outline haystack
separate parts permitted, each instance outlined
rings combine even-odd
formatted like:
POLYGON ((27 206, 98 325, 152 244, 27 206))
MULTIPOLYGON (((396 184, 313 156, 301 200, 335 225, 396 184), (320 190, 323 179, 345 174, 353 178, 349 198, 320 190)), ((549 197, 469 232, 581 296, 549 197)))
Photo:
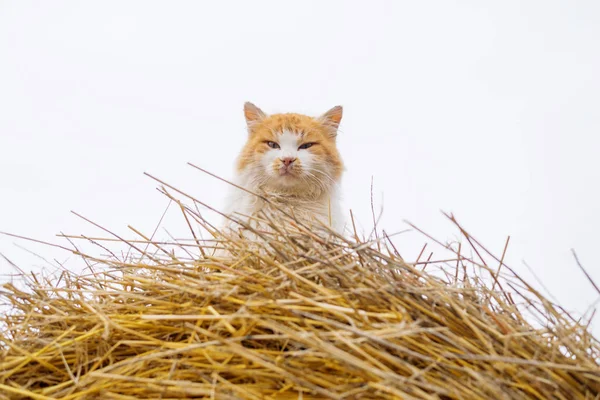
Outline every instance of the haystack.
MULTIPOLYGON (((1 288, 2 303, 8 302, 11 310, 1 317, 0 399, 72 400, 91 399, 428 399, 600 399, 599 346, 583 325, 553 304, 504 266, 499 256, 494 267, 455 248, 456 259, 438 263, 445 275, 430 273, 423 263, 409 264, 402 259, 387 236, 381 232, 372 240, 339 236, 323 227, 309 226, 286 210, 256 217, 267 230, 248 225, 255 238, 222 237, 200 215, 189 196, 185 203, 172 196, 167 184, 162 189, 180 207, 188 226, 202 225, 217 241, 202 240, 192 229, 189 241, 156 242, 148 235, 136 240, 78 237, 108 249, 115 241, 131 247, 129 258, 82 253, 71 235, 72 248, 64 248, 82 257, 89 267, 81 274, 64 272, 52 279, 25 273, 26 288, 9 283, 1 288), (226 247, 229 256, 218 258, 211 256, 216 245, 226 247), (467 273, 475 267, 482 273, 467 273)), ((476 257, 486 250, 461 230, 476 257)))

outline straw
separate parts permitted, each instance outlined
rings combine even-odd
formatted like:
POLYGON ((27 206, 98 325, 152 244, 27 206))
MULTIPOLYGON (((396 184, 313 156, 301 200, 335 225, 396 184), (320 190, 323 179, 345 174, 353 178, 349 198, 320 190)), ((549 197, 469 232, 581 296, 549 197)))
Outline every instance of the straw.
POLYGON ((6 282, 0 292, 9 309, 0 319, 0 399, 246 399, 600 399, 599 346, 585 326, 552 303, 505 265, 503 253, 492 267, 484 260, 489 253, 450 216, 465 239, 460 248, 440 244, 456 253, 455 258, 407 263, 399 256, 387 234, 378 232, 374 240, 342 237, 326 229, 295 218, 292 211, 267 209, 251 223, 241 224, 242 233, 227 237, 217 231, 190 205, 170 194, 173 189, 189 201, 198 201, 167 184, 161 190, 180 207, 188 226, 199 225, 214 236, 205 241, 192 231, 189 240, 156 241, 140 232, 135 240, 119 236, 95 237, 64 235, 91 268, 80 274, 63 271, 59 276, 47 277, 41 274, 21 274, 25 287, 6 282), (110 246, 118 243, 132 250, 127 259, 83 253, 75 244, 78 240, 110 246), (215 246, 226 249, 223 257, 213 256, 215 246), (445 274, 429 272, 436 264, 445 274), (469 245, 476 259, 465 257, 469 245))

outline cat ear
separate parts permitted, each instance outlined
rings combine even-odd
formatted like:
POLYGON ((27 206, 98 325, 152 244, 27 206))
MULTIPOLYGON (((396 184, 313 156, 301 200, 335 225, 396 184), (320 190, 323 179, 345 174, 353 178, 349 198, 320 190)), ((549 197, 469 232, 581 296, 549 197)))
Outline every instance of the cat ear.
POLYGON ((330 129, 332 133, 332 137, 335 137, 337 135, 337 131, 343 115, 343 110, 342 106, 335 106, 322 115, 319 119, 322 123, 330 129))
POLYGON ((244 113, 245 117, 248 127, 250 127, 254 124, 260 121, 266 117, 266 114, 259 108, 251 102, 246 102, 244 105, 244 113))

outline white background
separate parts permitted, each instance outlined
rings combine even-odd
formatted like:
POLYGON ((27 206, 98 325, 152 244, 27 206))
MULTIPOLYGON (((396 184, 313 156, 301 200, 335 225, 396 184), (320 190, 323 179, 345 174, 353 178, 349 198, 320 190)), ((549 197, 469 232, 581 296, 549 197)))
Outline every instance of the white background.
MULTIPOLYGON (((241 104, 250 99, 267 112, 294 111, 317 115, 340 103, 345 111, 338 143, 347 167, 344 182, 344 198, 366 230, 370 225, 370 182, 374 178, 376 207, 385 206, 381 226, 390 232, 406 229, 405 218, 442 240, 453 240, 457 232, 439 211, 454 212, 462 223, 494 252, 501 253, 507 235, 511 235, 507 263, 532 281, 523 259, 557 300, 568 309, 582 314, 599 297, 575 263, 569 249, 575 248, 590 274, 600 282, 597 254, 600 219, 600 139, 600 4, 596 1, 303 1, 154 2, 150 1, 40 2, 0 1, 0 230, 59 243, 56 232, 97 234, 101 232, 69 213, 72 209, 126 237, 134 237, 127 223, 150 235, 167 203, 145 170, 218 207, 227 186, 185 165, 190 161, 226 178, 231 177, 233 162, 246 137, 241 104)), ((25 270, 49 266, 18 245, 63 262, 67 254, 7 237, 0 237, 0 252, 25 270)), ((413 262, 426 239, 411 232, 395 238, 405 259, 413 262)), ((0 258, 0 271, 5 281, 14 270, 0 258)), ((81 265, 72 258, 66 265, 76 270, 81 265)))

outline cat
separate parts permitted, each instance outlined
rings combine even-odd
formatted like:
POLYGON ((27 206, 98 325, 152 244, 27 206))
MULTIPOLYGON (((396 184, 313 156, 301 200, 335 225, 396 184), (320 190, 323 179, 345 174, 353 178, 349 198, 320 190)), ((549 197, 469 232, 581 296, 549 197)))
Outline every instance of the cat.
MULTIPOLYGON (((265 202, 260 196, 266 198, 270 203, 290 208, 294 216, 322 223, 339 234, 343 234, 345 224, 341 207, 340 187, 342 175, 345 168, 336 145, 336 139, 343 112, 342 106, 335 106, 317 118, 295 113, 285 113, 268 115, 252 103, 247 102, 243 105, 248 134, 247 140, 237 159, 235 167, 235 176, 232 183, 248 191, 233 186, 225 210, 225 215, 252 216, 265 208, 265 202)), ((235 223, 225 222, 226 229, 234 229, 235 223)))

